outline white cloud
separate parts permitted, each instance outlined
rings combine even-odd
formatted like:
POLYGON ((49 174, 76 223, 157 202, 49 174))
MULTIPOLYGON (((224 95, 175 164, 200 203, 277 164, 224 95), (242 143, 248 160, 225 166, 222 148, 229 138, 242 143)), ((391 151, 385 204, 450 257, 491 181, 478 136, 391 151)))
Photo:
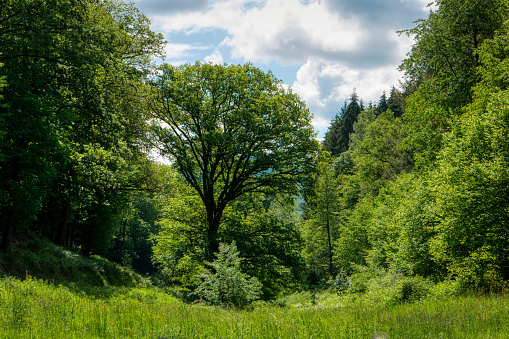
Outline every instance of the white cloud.
POLYGON ((257 2, 257 6, 244 6, 246 2, 234 0, 226 0, 213 3, 208 12, 179 13, 170 17, 156 16, 154 20, 155 25, 170 33, 174 31, 184 31, 190 34, 212 29, 221 29, 229 33, 222 44, 231 47, 233 57, 254 61, 269 62, 273 60, 298 63, 304 62, 309 54, 347 52, 355 50, 364 39, 365 34, 360 23, 353 19, 341 19, 338 15, 328 10, 326 6, 317 1, 307 3, 303 3, 298 0, 268 0, 264 2, 257 2))
POLYGON ((194 46, 190 44, 172 43, 167 43, 165 49, 165 53, 167 58, 172 59, 184 58, 190 55, 191 51, 198 49, 203 49, 203 47, 200 47, 194 46))
MULTIPOLYGON (((423 11, 429 11, 430 9, 434 11, 438 9, 438 6, 436 6, 435 2, 431 0, 417 0, 418 4, 419 2, 423 11)), ((400 0, 403 2, 407 2, 412 0, 400 0)))
POLYGON ((309 59, 300 69, 297 74, 297 80, 293 83, 292 87, 299 96, 305 100, 308 105, 319 108, 323 108, 332 102, 340 103, 349 97, 355 88, 360 98, 373 101, 377 100, 384 90, 389 90, 392 84, 396 85, 401 75, 393 66, 382 67, 374 69, 352 69, 337 63, 321 59, 309 59))
POLYGON ((362 100, 377 102, 384 91, 389 91, 392 85, 397 85, 402 75, 397 68, 411 47, 412 39, 405 36, 399 37, 395 31, 413 27, 412 22, 421 17, 425 17, 430 9, 426 7, 428 0, 209 0, 207 4, 200 0, 193 0, 197 5, 187 11, 182 10, 151 16, 154 30, 163 31, 169 37, 176 33, 181 40, 188 36, 190 41, 199 41, 200 37, 214 37, 215 41, 205 40, 202 45, 190 44, 169 44, 166 52, 172 63, 192 62, 198 60, 220 64, 224 63, 253 62, 269 65, 278 77, 278 65, 300 67, 293 80, 283 79, 289 83, 293 81, 292 88, 305 102, 315 116, 313 123, 322 134, 330 122, 330 118, 338 111, 354 89, 362 100))
POLYGON ((332 61, 321 59, 315 59, 311 58, 301 67, 297 73, 297 79, 292 86, 293 90, 305 101, 311 112, 315 114, 313 125, 319 132, 324 133, 328 126, 332 117, 338 112, 345 102, 355 90, 360 99, 364 100, 366 105, 369 101, 377 103, 384 90, 388 94, 392 85, 397 86, 402 74, 397 70, 395 65, 391 65, 368 69, 352 69, 332 61))
POLYGON ((206 63, 210 63, 218 65, 222 65, 224 62, 223 57, 220 51, 216 49, 213 53, 205 57, 204 60, 206 63))
POLYGON ((167 43, 165 49, 165 53, 166 59, 169 59, 169 63, 176 65, 180 65, 185 63, 189 61, 188 58, 195 53, 193 52, 209 49, 209 47, 203 46, 198 46, 189 44, 175 43, 167 43))
POLYGON ((318 116, 314 116, 316 117, 313 117, 312 124, 317 130, 326 130, 330 124, 330 120, 323 117, 318 116))
POLYGON ((321 93, 319 89, 318 78, 319 64, 315 62, 310 62, 308 61, 301 67, 297 73, 297 80, 293 83, 292 88, 307 104, 308 106, 311 105, 319 107, 323 107, 324 105, 321 97, 321 93))
POLYGON ((265 7, 248 11, 241 22, 228 29, 231 36, 229 43, 235 56, 250 59, 266 62, 273 60, 286 62, 303 63, 309 55, 325 52, 346 52, 354 50, 363 36, 362 28, 353 20, 342 20, 337 16, 329 12, 324 6, 317 2, 311 3, 306 5, 294 0, 291 6, 288 1, 280 0, 268 0, 265 7))

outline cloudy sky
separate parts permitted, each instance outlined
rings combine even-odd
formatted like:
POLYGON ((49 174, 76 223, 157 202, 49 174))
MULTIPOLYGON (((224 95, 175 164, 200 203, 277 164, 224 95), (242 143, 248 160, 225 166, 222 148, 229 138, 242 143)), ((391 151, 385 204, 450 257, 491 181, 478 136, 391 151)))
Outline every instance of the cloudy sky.
POLYGON ((425 7, 430 0, 133 0, 136 6, 151 19, 153 31, 164 33, 167 43, 165 62, 177 65, 199 61, 205 62, 242 64, 249 62, 266 71, 270 70, 292 88, 303 99, 314 116, 313 124, 322 139, 331 120, 354 90, 366 102, 377 102, 385 89, 388 94, 392 85, 398 86, 398 81, 403 75, 396 70, 410 48, 413 40, 403 35, 399 37, 396 31, 414 27, 414 21, 420 18, 427 18, 430 8, 425 7))

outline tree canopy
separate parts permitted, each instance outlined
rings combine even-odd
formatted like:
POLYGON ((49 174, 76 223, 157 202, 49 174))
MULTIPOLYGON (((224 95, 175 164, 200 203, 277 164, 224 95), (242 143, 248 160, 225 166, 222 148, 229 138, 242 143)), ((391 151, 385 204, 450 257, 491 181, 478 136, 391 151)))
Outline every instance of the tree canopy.
POLYGON ((1 4, 0 20, 1 72, 10 86, 5 88, 3 104, 0 108, 2 131, 0 138, 0 220, 3 230, 2 247, 7 249, 11 232, 31 226, 63 246, 74 245, 87 253, 104 251, 108 246, 127 201, 123 189, 134 186, 146 163, 143 151, 145 80, 151 69, 151 57, 162 54, 163 38, 149 29, 149 20, 132 5, 117 1, 28 0, 24 1, 4 0, 1 4))
POLYGON ((503 0, 481 0, 473 1, 439 0, 434 3, 438 6, 438 10, 431 12, 427 19, 419 20, 415 28, 405 31, 410 36, 414 36, 415 42, 409 54, 400 67, 409 81, 419 83, 418 90, 409 98, 405 118, 408 122, 407 127, 408 132, 407 145, 417 150, 420 161, 423 165, 431 165, 442 145, 443 133, 450 131, 452 121, 463 113, 463 107, 472 101, 472 88, 479 80, 476 67, 480 66, 477 50, 485 40, 493 38, 496 31, 500 29, 508 12, 508 3, 503 0))
POLYGON ((299 183, 304 183, 313 168, 318 149, 318 144, 311 123, 311 115, 303 102, 290 90, 284 88, 283 84, 270 73, 265 73, 250 64, 239 66, 226 66, 196 63, 177 67, 166 64, 160 67, 161 74, 153 83, 156 89, 153 111, 155 134, 162 154, 171 160, 185 179, 198 193, 205 207, 208 227, 208 257, 218 250, 217 234, 225 208, 233 201, 245 193, 275 189, 296 192, 299 183))

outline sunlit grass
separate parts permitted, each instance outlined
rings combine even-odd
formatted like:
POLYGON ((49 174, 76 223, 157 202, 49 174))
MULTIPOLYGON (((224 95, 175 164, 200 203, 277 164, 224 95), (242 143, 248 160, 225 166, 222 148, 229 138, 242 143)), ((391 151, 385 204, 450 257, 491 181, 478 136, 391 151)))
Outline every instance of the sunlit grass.
POLYGON ((456 297, 443 300, 428 300, 417 303, 391 306, 372 305, 364 302, 346 302, 339 297, 316 299, 314 305, 304 296, 302 302, 283 307, 260 304, 252 310, 232 310, 185 304, 158 290, 135 288, 112 289, 101 298, 74 292, 65 287, 58 287, 36 280, 21 280, 8 278, 0 280, 0 338, 231 338, 441 338, 509 338, 509 301, 506 296, 456 297))

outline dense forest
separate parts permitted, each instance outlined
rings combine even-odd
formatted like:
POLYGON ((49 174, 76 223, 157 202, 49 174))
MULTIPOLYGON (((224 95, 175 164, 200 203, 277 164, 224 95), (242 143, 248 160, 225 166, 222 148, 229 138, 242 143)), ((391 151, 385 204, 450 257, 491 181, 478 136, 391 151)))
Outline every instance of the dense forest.
POLYGON ((150 21, 131 4, 115 0, 0 0, 0 250, 5 253, 25 234, 37 234, 64 248, 87 256, 98 255, 150 276, 154 285, 181 289, 188 299, 201 298, 210 303, 241 306, 259 298, 269 300, 290 291, 328 289, 343 293, 362 293, 394 283, 404 284, 403 299, 418 298, 429 286, 441 284, 457 291, 501 291, 509 281, 509 20, 509 2, 502 0, 436 0, 436 9, 410 29, 399 33, 414 37, 412 49, 399 66, 405 81, 388 85, 378 102, 365 103, 354 91, 331 122, 323 142, 318 143, 306 104, 271 73, 266 73, 251 64, 241 65, 186 64, 178 67, 154 62, 163 56, 164 37, 150 30, 150 21))

